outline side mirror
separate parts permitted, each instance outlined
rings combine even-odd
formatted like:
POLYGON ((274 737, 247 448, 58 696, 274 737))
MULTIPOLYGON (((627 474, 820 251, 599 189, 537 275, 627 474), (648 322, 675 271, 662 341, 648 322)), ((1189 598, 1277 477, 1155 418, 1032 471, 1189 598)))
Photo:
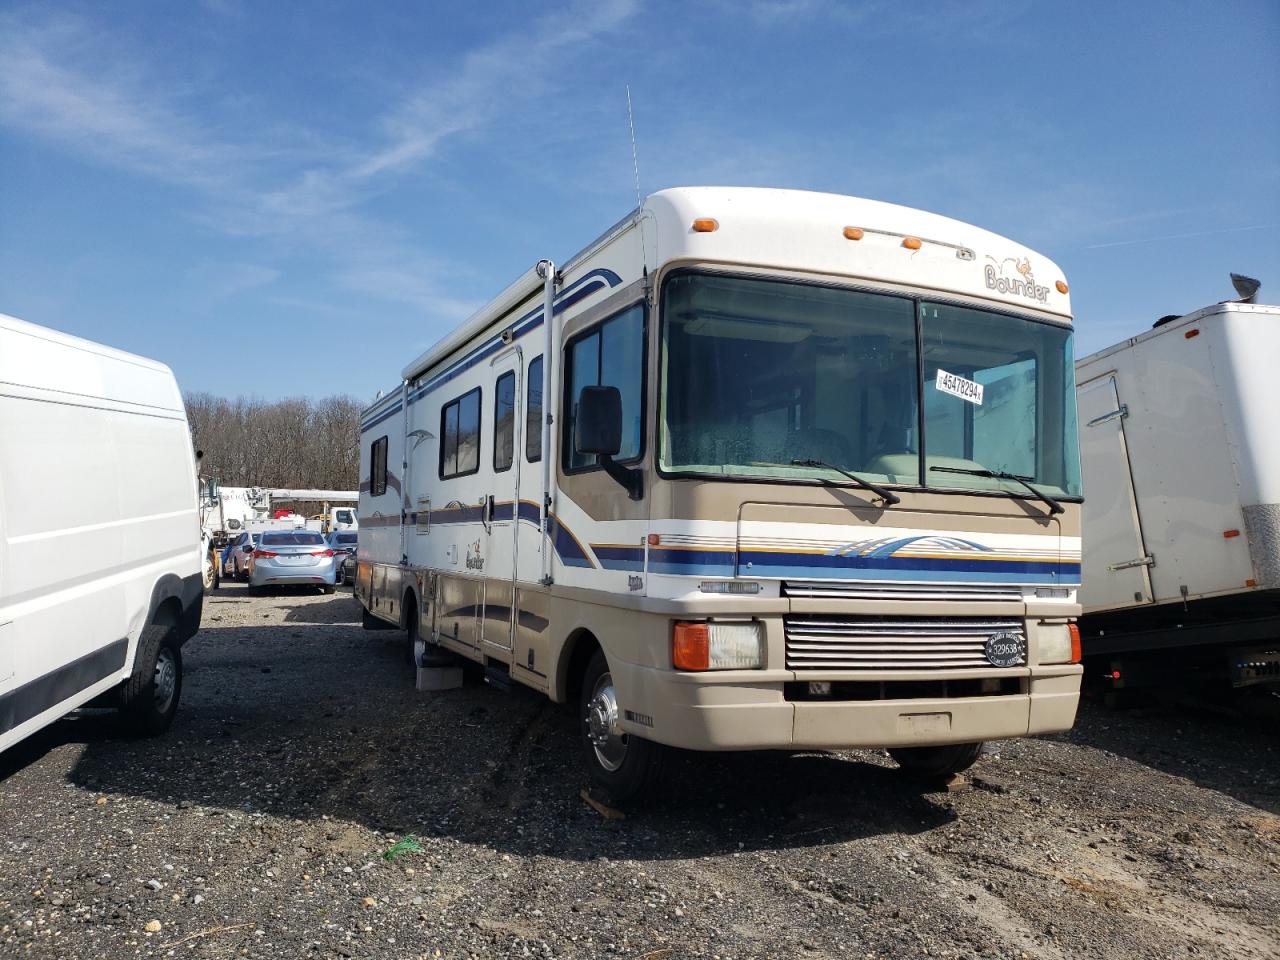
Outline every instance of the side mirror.
POLYGON ((252 544, 246 544, 241 547, 241 551, 245 553, 252 553, 254 548, 252 544))
POLYGON ((621 448, 622 432, 622 407, 620 391, 615 386, 585 386, 580 393, 576 416, 574 442, 575 450, 580 454, 596 454, 602 469, 626 490, 632 500, 643 499, 643 475, 640 470, 624 467, 613 459, 621 448))
POLYGON ((575 428, 575 448, 578 453, 612 457, 620 451, 622 432, 622 411, 620 390, 612 386, 585 386, 580 393, 575 428))

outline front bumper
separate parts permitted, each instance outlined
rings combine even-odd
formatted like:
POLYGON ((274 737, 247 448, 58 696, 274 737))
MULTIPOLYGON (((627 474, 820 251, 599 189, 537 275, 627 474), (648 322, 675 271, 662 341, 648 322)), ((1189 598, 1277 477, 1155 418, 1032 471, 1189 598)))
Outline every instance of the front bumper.
POLYGON ((628 708, 621 724, 627 732, 676 747, 712 751, 763 749, 828 749, 921 746, 1000 739, 1064 731, 1073 725, 1079 699, 1081 667, 1071 665, 1023 669, 1023 693, 989 696, 879 700, 798 701, 786 699, 785 684, 809 678, 791 671, 740 671, 694 674, 612 662, 610 667, 628 708))

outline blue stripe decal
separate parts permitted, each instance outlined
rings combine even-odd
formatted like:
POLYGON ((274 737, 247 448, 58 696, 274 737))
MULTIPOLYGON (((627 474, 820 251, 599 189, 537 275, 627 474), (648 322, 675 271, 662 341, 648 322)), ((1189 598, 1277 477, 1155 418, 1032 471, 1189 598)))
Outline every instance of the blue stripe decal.
POLYGON ((362 432, 367 431, 397 413, 401 411, 402 407, 398 401, 395 405, 368 422, 361 425, 362 432))

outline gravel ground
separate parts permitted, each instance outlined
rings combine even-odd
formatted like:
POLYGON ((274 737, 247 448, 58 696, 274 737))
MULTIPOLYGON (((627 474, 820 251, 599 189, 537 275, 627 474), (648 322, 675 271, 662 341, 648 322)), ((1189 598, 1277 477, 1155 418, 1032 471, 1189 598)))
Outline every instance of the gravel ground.
POLYGON ((684 957, 1280 957, 1280 735, 1273 726, 1181 712, 1117 713, 1087 705, 1069 736, 992 744, 960 793, 930 792, 902 777, 884 754, 680 756, 657 804, 622 821, 606 820, 583 802, 573 717, 528 691, 503 692, 474 681, 461 690, 419 695, 395 633, 364 633, 351 594, 254 598, 232 585, 207 600, 203 630, 186 648, 186 687, 174 729, 155 741, 121 740, 108 716, 62 720, 0 758, 0 957, 624 957, 668 960, 684 957))

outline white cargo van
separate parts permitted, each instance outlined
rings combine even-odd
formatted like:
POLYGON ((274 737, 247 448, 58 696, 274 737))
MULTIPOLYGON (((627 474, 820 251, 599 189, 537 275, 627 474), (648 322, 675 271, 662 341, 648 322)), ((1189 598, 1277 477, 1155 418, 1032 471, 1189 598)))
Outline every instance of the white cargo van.
POLYGON ((182 644, 198 630, 202 606, 201 547, 196 466, 182 398, 171 371, 164 365, 0 314, 0 751, 90 700, 118 706, 138 733, 160 733, 171 723, 182 688, 182 644))
POLYGON ((1273 384, 1280 359, 1280 306, 1252 303, 1256 282, 1251 281, 1243 301, 1221 303, 1159 321, 1154 328, 1083 359, 1076 364, 1082 459, 1087 496, 1084 506, 1083 654, 1100 668, 1093 673, 1114 687, 1180 686, 1215 676, 1228 678, 1234 687, 1280 684, 1280 432, 1276 428, 1273 384))

